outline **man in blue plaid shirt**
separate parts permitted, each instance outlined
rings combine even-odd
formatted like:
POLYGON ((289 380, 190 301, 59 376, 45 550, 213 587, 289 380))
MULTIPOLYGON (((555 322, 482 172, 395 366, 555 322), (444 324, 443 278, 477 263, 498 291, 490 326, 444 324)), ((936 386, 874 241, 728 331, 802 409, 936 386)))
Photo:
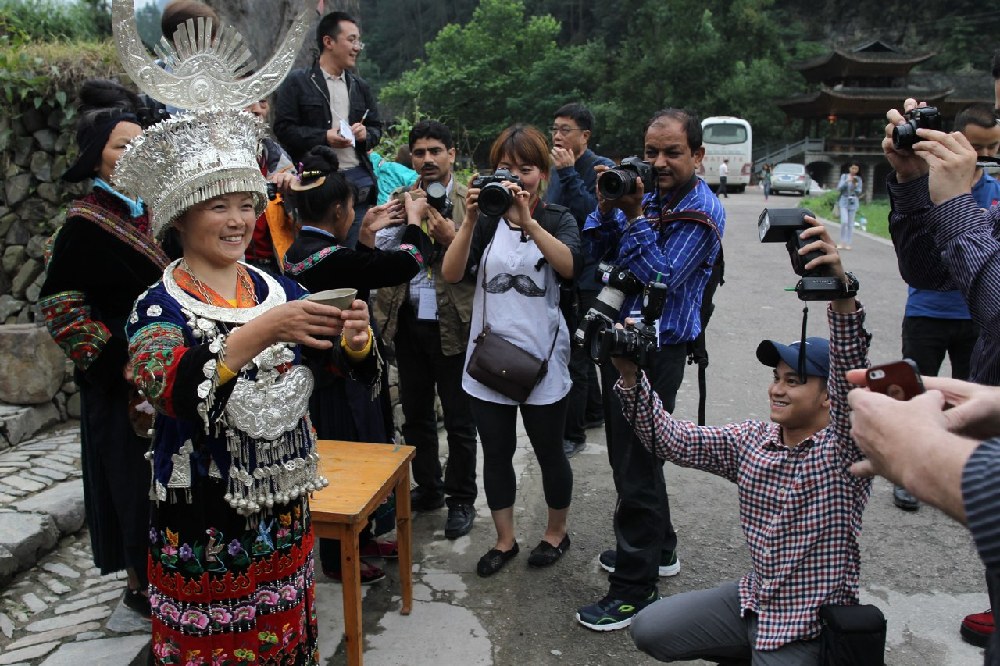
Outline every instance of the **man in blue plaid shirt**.
POLYGON ((754 664, 816 664, 819 657, 820 605, 857 605, 860 563, 859 538, 863 512, 870 495, 872 481, 851 475, 848 468, 863 457, 851 438, 845 372, 852 367, 866 367, 870 336, 864 328, 864 311, 847 288, 847 278, 833 242, 822 225, 807 216, 812 227, 801 235, 814 241, 799 252, 820 251, 823 255, 810 261, 807 270, 823 266, 845 283, 844 296, 829 303, 830 340, 813 336, 805 340, 805 377, 798 374, 801 341, 786 345, 769 340, 762 341, 755 352, 762 363, 775 369, 768 390, 771 422, 746 421, 720 426, 700 426, 673 418, 650 388, 649 381, 630 359, 613 358, 621 378, 614 389, 641 442, 659 459, 714 473, 737 484, 741 523, 751 555, 752 569, 740 579, 711 589, 681 593, 655 602, 638 613, 631 623, 632 636, 638 648, 662 661, 701 659, 721 661, 752 660, 754 664))

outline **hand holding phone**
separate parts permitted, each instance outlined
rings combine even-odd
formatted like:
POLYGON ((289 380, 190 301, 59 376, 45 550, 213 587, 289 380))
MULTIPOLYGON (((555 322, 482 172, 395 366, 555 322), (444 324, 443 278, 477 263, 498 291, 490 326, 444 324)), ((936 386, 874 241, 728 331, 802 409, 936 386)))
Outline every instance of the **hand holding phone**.
POLYGON ((871 391, 882 393, 898 400, 906 401, 919 394, 924 393, 924 388, 919 371, 915 362, 908 358, 898 361, 869 368, 866 373, 866 384, 871 391))

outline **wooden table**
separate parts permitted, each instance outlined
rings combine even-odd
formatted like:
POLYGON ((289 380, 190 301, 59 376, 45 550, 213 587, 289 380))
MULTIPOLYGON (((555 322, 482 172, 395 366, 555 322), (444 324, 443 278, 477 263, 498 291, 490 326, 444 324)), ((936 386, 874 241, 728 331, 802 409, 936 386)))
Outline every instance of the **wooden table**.
POLYGON ((369 516, 392 492, 396 490, 396 521, 402 601, 401 614, 408 615, 412 608, 412 568, 409 463, 415 453, 415 447, 330 440, 320 440, 318 444, 321 472, 331 482, 326 488, 313 494, 310 504, 313 527, 317 537, 338 539, 341 543, 341 556, 346 645, 348 662, 351 666, 362 665, 362 645, 359 534, 368 523, 369 516))

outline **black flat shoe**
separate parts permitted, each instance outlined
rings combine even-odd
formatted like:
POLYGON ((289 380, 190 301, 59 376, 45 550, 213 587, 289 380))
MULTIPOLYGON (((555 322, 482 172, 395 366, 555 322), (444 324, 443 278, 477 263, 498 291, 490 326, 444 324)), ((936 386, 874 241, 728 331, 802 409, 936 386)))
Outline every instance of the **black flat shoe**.
POLYGON ((558 561, 561 557, 570 547, 570 540, 567 534, 565 535, 558 546, 553 546, 548 542, 543 539, 535 549, 533 549, 528 559, 528 565, 535 567, 546 567, 551 565, 558 561))
POLYGON ((515 542, 512 548, 507 551, 501 551, 495 548, 490 550, 478 560, 477 569, 478 575, 482 577, 489 577, 501 570, 506 564, 509 561, 518 554, 519 550, 518 544, 515 542))
POLYGON ((123 599, 123 604, 130 609, 147 619, 151 617, 151 605, 148 597, 137 590, 126 589, 123 599))

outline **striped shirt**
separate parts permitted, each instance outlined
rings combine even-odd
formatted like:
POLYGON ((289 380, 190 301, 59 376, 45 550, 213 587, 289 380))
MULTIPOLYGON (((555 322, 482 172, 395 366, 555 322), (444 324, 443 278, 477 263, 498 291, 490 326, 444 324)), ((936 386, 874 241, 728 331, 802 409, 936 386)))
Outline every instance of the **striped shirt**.
MULTIPOLYGON (((700 310, 703 292, 720 247, 719 238, 711 228, 695 222, 677 221, 661 228, 659 222, 662 200, 651 193, 643 198, 644 216, 629 223, 620 209, 614 209, 606 216, 597 209, 589 215, 583 227, 584 235, 590 237, 592 254, 600 259, 611 250, 613 266, 628 268, 643 284, 658 280, 668 286, 668 293, 659 326, 659 346, 689 342, 701 332, 700 310)), ((696 186, 669 212, 701 211, 716 224, 720 237, 724 232, 726 219, 723 205, 700 177, 696 186)), ((640 294, 625 297, 619 322, 639 310, 642 298, 640 294)))
POLYGON ((857 312, 845 315, 828 310, 830 329, 830 425, 793 447, 783 446, 781 426, 771 422, 747 421, 716 427, 672 419, 644 376, 632 390, 616 386, 624 412, 642 443, 659 458, 719 475, 737 484, 741 523, 751 556, 752 570, 741 578, 739 586, 741 613, 755 612, 758 617, 757 650, 774 650, 793 641, 813 639, 822 631, 817 612, 821 604, 857 605, 861 554, 858 545, 863 513, 871 492, 871 480, 854 477, 847 468, 863 456, 851 438, 844 371, 851 368, 866 367, 870 336, 864 328, 864 312, 859 305, 857 312))
MULTIPOLYGON (((962 477, 962 494, 968 527, 974 539, 978 553, 986 566, 992 607, 996 609, 1000 603, 1000 521, 996 520, 1000 512, 1000 485, 996 481, 1000 472, 1000 438, 992 438, 981 443, 966 462, 962 477)), ((983 663, 990 665, 1000 664, 1000 633, 994 631, 983 663)))
POLYGON ((973 320, 980 326, 980 336, 975 345, 970 362, 970 381, 996 386, 1000 384, 1000 290, 996 289, 1000 282, 1000 206, 993 206, 988 210, 981 209, 970 194, 964 194, 934 206, 930 200, 927 176, 900 185, 892 173, 887 181, 892 204, 889 228, 896 251, 901 275, 908 284, 916 288, 939 290, 959 289, 963 294, 973 320))
POLYGON ((984 441, 973 453, 966 463, 962 478, 962 495, 967 518, 967 523, 975 541, 978 552, 985 565, 992 569, 1000 569, 1000 485, 996 482, 1000 475, 1000 437, 984 441))

